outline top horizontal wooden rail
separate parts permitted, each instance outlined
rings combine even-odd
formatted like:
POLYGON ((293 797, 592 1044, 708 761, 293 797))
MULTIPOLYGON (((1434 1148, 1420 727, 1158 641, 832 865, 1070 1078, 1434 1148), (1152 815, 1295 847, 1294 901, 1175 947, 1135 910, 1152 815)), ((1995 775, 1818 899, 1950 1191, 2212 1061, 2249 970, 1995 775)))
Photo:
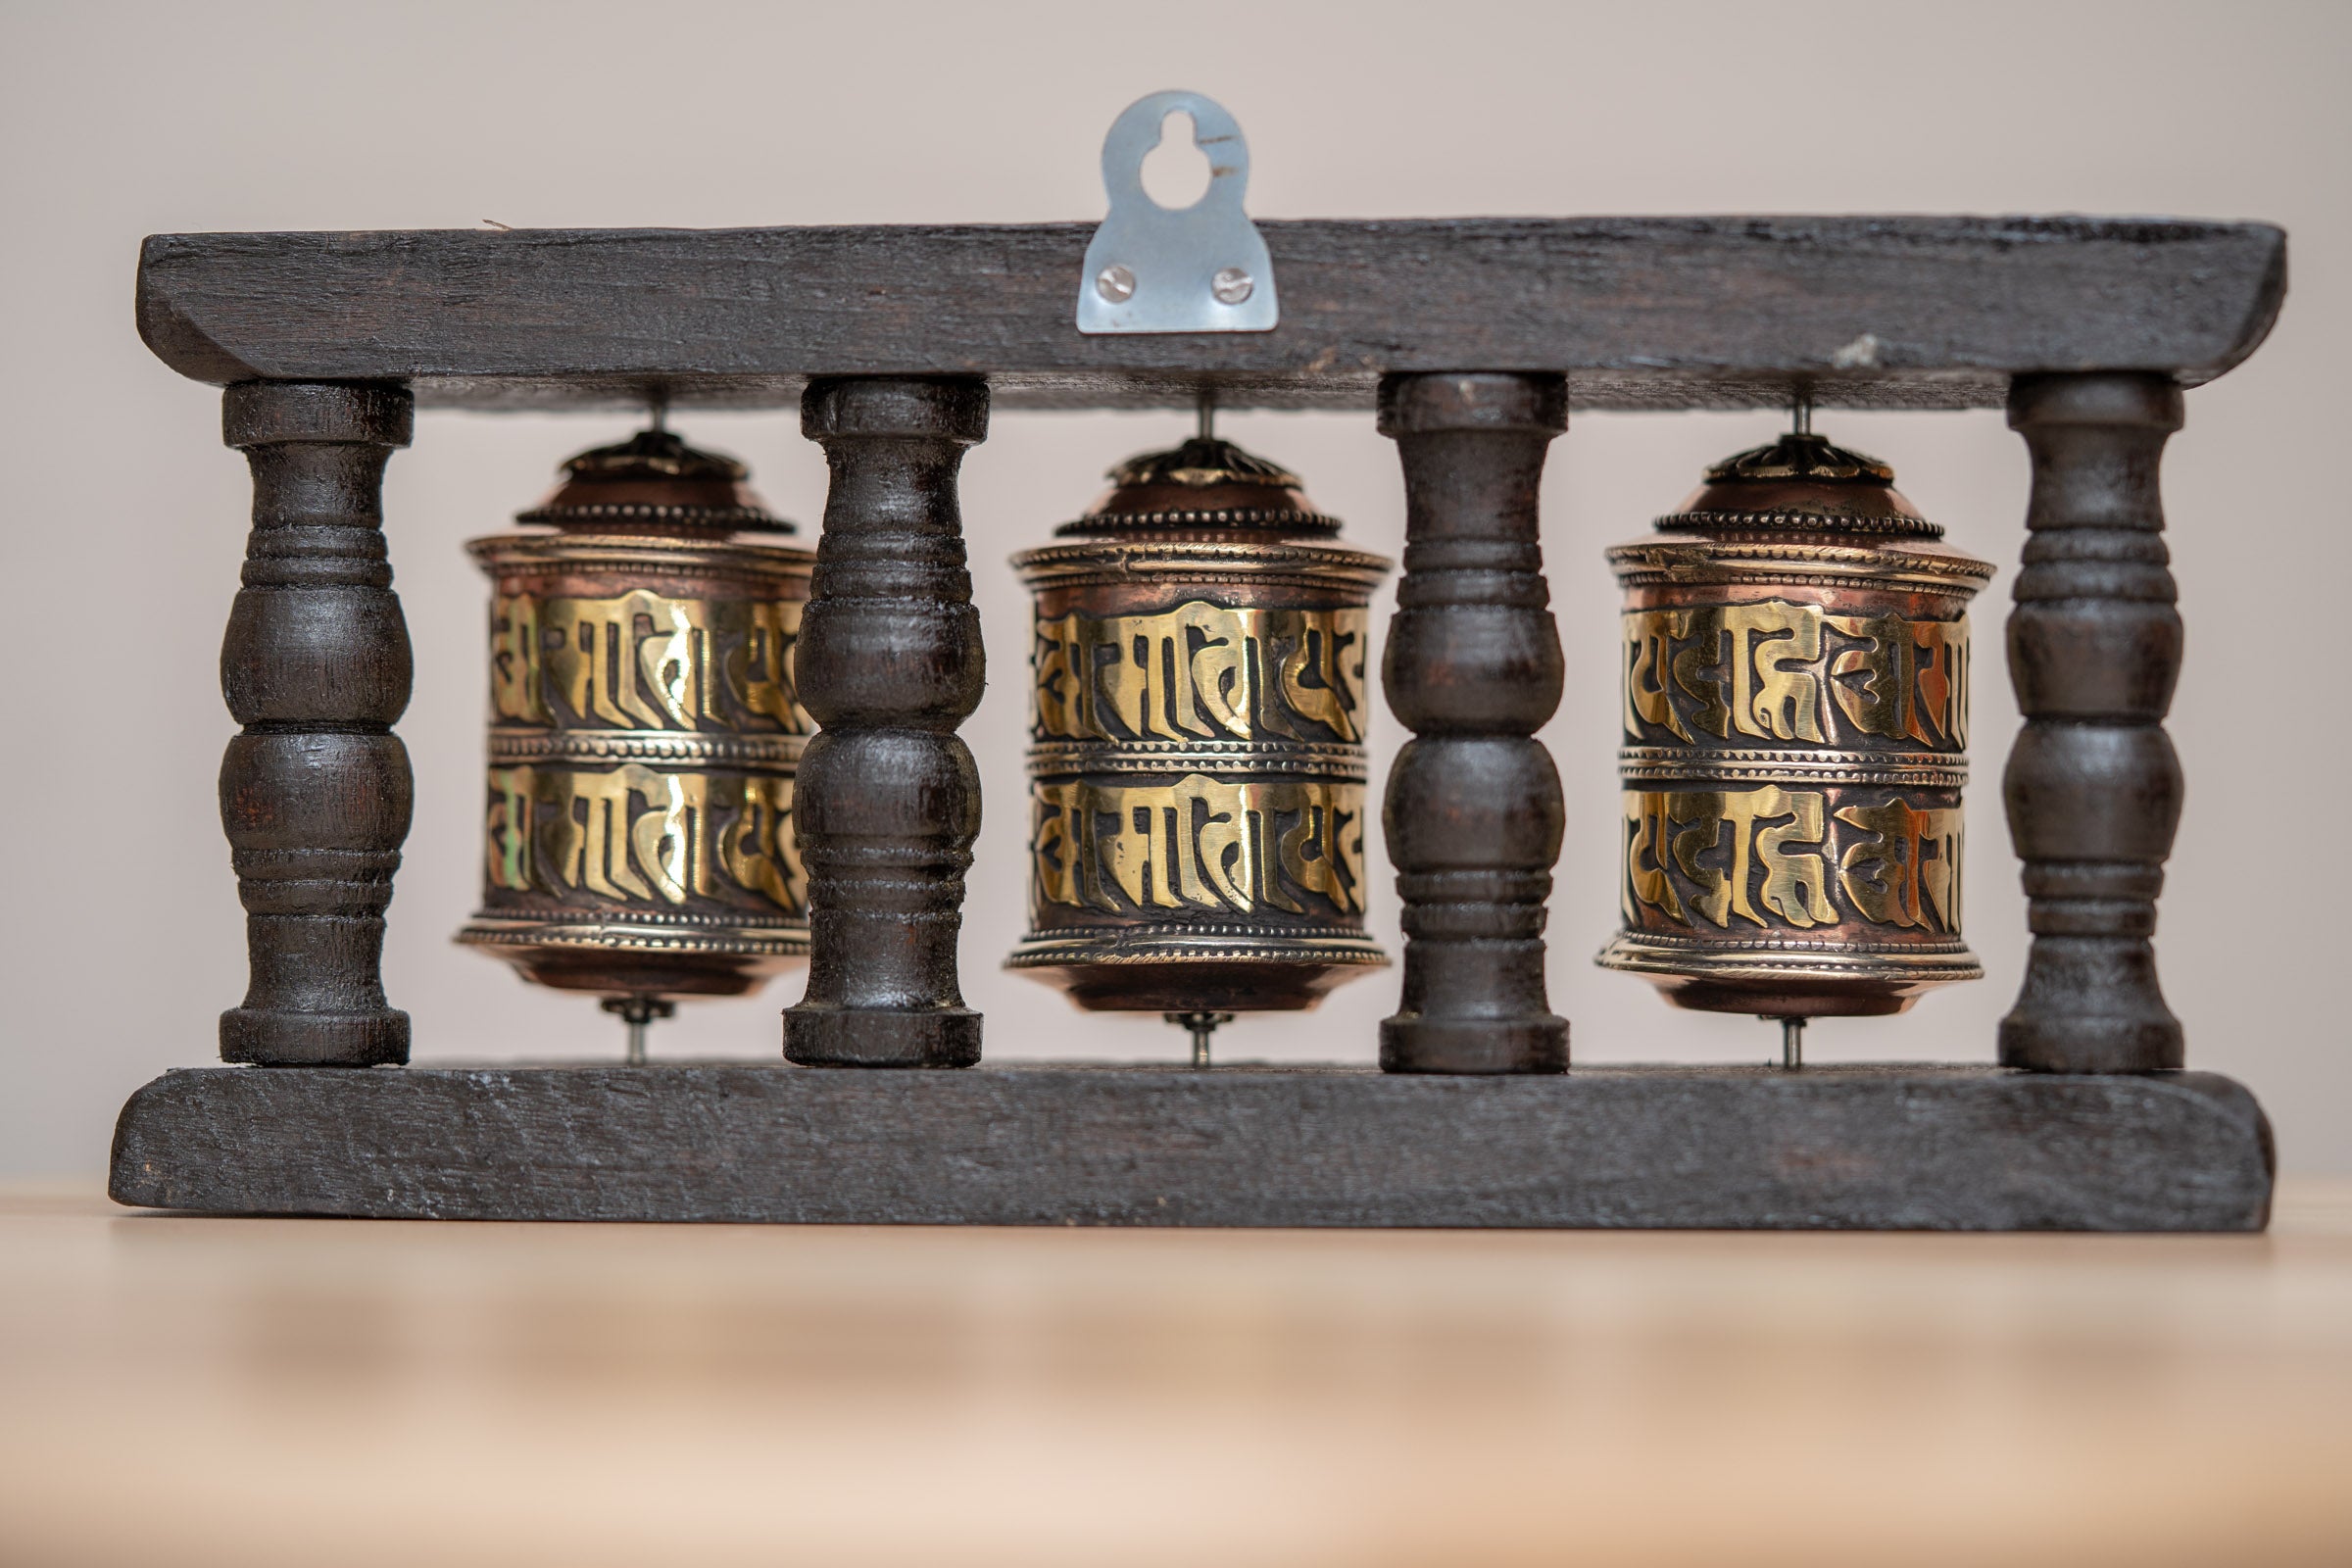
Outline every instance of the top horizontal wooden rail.
POLYGON ((144 245, 138 280, 138 324, 149 347, 182 374, 218 384, 252 378, 407 381, 426 407, 593 407, 635 403, 660 387, 680 403, 734 407, 790 406, 812 374, 985 374, 1001 407, 1188 405, 1206 384, 1229 406, 1370 407, 1379 375, 1395 370, 1565 370, 1578 405, 1611 408, 1738 407, 1780 403, 1802 381, 1827 405, 1923 408, 1998 407, 2017 372, 2120 369, 2173 372, 2191 385, 2219 375, 2253 352, 2284 294, 2284 233, 2267 224, 2074 218, 1774 218, 1265 221, 1281 297, 1281 326, 1269 333, 1088 337, 1072 316, 1090 225, 822 227, 716 230, 470 230, 152 236, 144 245))

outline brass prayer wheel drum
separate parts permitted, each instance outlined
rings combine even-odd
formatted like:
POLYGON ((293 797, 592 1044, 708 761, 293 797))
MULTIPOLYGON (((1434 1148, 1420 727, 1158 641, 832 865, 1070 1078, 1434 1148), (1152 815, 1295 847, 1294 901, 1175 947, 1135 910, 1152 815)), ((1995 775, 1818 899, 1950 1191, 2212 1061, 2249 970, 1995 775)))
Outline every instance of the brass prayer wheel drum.
POLYGON ((1623 588, 1622 932, 1597 956, 1600 965, 1643 975, 1682 1007, 1784 1017, 1893 1014, 1934 986, 1983 976, 1961 933, 1962 788, 1966 775, 1969 604, 1994 567, 1940 543, 1941 531, 1894 489, 1891 468, 1804 430, 1711 467, 1701 488, 1648 536, 1607 552, 1623 588))
POLYGON ((1112 471, 1113 490, 1056 535, 1066 541, 1012 558, 1035 597, 1030 813, 1032 926, 1006 963, 1064 989, 1082 1008, 1199 1014, 1309 1008, 1336 984, 1388 961, 1363 929, 1368 599, 1390 565, 1386 559, 1325 543, 1340 526, 1305 500, 1296 476, 1205 432, 1174 450, 1138 457, 1112 471))
POLYGON ((509 960, 528 979, 558 988, 631 999, 745 994, 808 951, 808 894, 791 824, 795 774, 811 722, 795 696, 792 657, 815 558, 804 550, 734 535, 789 532, 746 486, 744 466, 658 428, 569 460, 559 489, 516 521, 549 527, 472 540, 467 549, 493 580, 486 866, 482 907, 456 939, 509 960))

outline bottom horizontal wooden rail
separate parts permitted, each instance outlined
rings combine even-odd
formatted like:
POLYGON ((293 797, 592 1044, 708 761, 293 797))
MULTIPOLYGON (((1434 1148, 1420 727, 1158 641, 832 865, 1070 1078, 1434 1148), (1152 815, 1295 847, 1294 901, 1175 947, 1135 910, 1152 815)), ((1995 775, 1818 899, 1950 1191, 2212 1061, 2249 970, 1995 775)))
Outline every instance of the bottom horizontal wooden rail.
POLYGON ((117 1127, 110 1191, 123 1204, 222 1213, 492 1219, 1253 1226, 1568 1227, 2160 1231, 2259 1231, 2266 1223, 2274 1169, 2269 1127, 2250 1093, 2219 1075, 2056 1076, 1966 1066, 1600 1067, 1550 1077, 1402 1077, 1345 1067, 991 1065, 964 1071, 830 1070, 716 1062, 688 1064, 195 1069, 170 1072, 130 1098, 117 1127))

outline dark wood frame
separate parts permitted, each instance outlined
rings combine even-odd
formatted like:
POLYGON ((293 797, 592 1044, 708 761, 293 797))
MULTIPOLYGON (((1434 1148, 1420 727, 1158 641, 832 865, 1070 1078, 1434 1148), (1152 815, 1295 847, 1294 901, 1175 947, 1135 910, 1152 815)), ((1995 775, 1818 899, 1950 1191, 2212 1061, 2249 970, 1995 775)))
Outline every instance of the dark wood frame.
POLYGON ((221 665, 238 735, 221 770, 221 808, 248 917, 253 988, 220 1026, 225 1067, 172 1074, 132 1098, 118 1130, 113 1193, 123 1201, 225 1211, 913 1221, 2260 1229, 2273 1160, 2260 1108, 2228 1081, 2188 1073, 2147 942, 2180 803, 2180 769, 2162 726, 2181 654, 2155 473, 2187 388, 2228 370, 2260 345, 2284 294, 2284 235, 2266 225, 2077 219, 1700 219, 1265 223, 1285 315, 1273 333, 1085 337, 1071 323, 1085 226, 157 236, 141 256, 137 318, 150 348, 181 373, 226 387, 226 434, 255 471, 254 534, 221 665), (809 994, 785 1016, 790 1059, 841 1067, 963 1067, 979 1060, 980 1025, 956 987, 956 930, 980 802, 957 725, 976 706, 982 666, 955 496, 956 465, 998 409, 1188 405, 1212 386, 1225 406, 1376 407, 1404 463, 1409 537, 1385 687, 1413 739, 1390 779, 1388 831, 1406 909, 1402 1005, 1382 1031, 1382 1073, 987 1068, 957 1077, 706 1067, 348 1071, 407 1059, 408 1025, 380 988, 381 923, 409 816, 409 763, 391 728, 407 701, 410 657, 381 534, 380 475, 416 407, 800 406, 834 473, 800 673, 819 731, 801 775, 814 927, 809 994), (2028 720, 2003 781, 2035 933, 2023 994, 2001 1029, 1998 1069, 1566 1071, 1568 1030, 1544 998, 1542 917, 1560 833, 1558 782, 1535 732, 1556 704, 1561 674, 1536 530, 1536 479, 1571 406, 1674 409, 1780 404, 1801 390, 1827 407, 2006 407, 2034 456, 2033 533, 2009 629, 2010 671, 2028 720))

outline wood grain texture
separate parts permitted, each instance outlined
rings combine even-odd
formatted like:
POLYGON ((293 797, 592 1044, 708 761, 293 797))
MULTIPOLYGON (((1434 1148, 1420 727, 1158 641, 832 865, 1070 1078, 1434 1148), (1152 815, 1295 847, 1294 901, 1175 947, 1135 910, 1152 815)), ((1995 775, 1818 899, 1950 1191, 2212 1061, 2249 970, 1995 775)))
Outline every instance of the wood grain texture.
POLYGON ((1393 761, 1382 809, 1386 842, 1396 875, 1405 943, 1399 1010, 1381 1024, 1380 1064, 1390 1072, 1559 1073, 1568 1065, 1568 1022, 1550 1012, 1544 984, 1544 910, 1565 825, 1558 772, 1536 733, 1555 710, 1563 686, 1563 656, 1543 568, 1538 497, 1547 445, 1566 427, 1565 386, 1557 375, 1480 373, 1395 376, 1383 383, 1379 429, 1397 442, 1407 494, 1404 569, 1383 658, 1383 687, 1394 714, 1415 734, 1393 761))
POLYGON ((684 405, 790 407, 814 375, 988 375, 999 407, 1187 406, 1211 382, 1225 405, 1370 407, 1383 373, 1484 369, 1568 372, 1579 405, 1627 408, 1782 406, 1798 379, 1827 407, 1999 407, 2016 373, 2122 368, 2175 372, 2191 385, 2221 374, 2253 351, 2268 330, 2284 289, 2284 234, 2270 225, 2075 218, 1690 218, 1273 221, 1262 223, 1282 290, 1283 323, 1271 333, 1082 336, 1072 318, 1089 224, 662 230, 551 230, 157 235, 145 243, 138 273, 138 324, 151 349, 181 373, 218 384, 248 378, 402 380, 425 407, 639 406, 654 385, 684 405))
POLYGON ((962 902, 981 813, 980 779, 970 751, 955 732, 978 706, 985 683, 984 652, 963 543, 956 478, 965 451, 986 437, 989 397, 981 381, 862 377, 812 384, 803 409, 804 432, 825 449, 831 478, 810 597, 792 655, 801 701, 819 725, 801 760, 794 803, 800 854, 809 875, 810 961, 805 998, 784 1012, 784 1054, 799 1064, 858 1067, 961 1067, 980 1059, 982 1017, 963 1004, 956 964, 962 902))
POLYGON ((1540 1077, 1396 1076, 1358 1068, 985 1066, 961 1073, 871 1073, 717 1063, 662 1066, 421 1067, 372 1073, 208 1068, 167 1073, 130 1099, 117 1128, 110 1193, 123 1204, 220 1212, 406 1217, 889 1223, 2175 1231, 2254 1231, 2266 1223, 2272 1169, 2268 1125, 2245 1090, 2213 1074, 2063 1077, 1972 1067, 1609 1068, 1540 1077))
POLYGON ((381 477, 390 453, 411 439, 412 400, 399 386, 242 382, 223 396, 224 441, 248 456, 255 499, 245 565, 220 659, 224 699, 243 730, 228 743, 219 778, 220 808, 247 919, 250 985, 242 1005, 221 1014, 220 1054, 235 1063, 364 1066, 407 1060, 410 1018, 387 1004, 380 973, 384 919, 412 812, 413 780, 404 745, 390 730, 410 701, 413 657, 382 536, 381 477))
POLYGON ((2181 665, 2183 630, 2165 543, 2159 478, 2162 448, 2184 417, 2179 387, 2157 376, 2090 375, 2021 378, 2008 414, 2034 458, 2027 545, 2006 633, 2010 674, 2026 723, 2011 751, 2002 780, 2012 839, 2022 859, 2033 940, 2019 1002, 1999 1026, 1999 1059, 2006 1065, 2063 1072, 2138 1071, 2180 1067, 2185 1057, 2182 1028, 2162 998, 2152 942, 2163 876, 2182 808, 2185 781, 2164 722, 2181 665))

